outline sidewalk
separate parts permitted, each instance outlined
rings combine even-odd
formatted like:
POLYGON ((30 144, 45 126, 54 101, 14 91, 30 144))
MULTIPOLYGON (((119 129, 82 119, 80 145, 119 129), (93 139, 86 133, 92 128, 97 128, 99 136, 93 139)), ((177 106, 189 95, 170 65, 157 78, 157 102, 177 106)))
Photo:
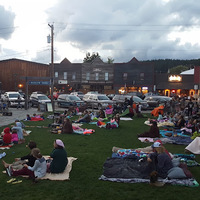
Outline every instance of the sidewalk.
POLYGON ((16 119, 22 120, 26 119, 27 114, 29 114, 31 117, 34 113, 37 114, 41 114, 43 113, 37 110, 39 109, 35 108, 30 108, 27 110, 26 111, 23 107, 23 109, 9 108, 8 112, 12 112, 12 116, 0 116, 0 127, 8 125, 15 122, 16 119))

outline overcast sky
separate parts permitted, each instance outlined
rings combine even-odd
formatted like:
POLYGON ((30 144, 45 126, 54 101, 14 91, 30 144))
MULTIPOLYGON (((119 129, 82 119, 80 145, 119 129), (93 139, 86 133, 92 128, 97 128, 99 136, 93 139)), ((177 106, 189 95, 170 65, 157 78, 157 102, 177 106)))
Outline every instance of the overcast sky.
POLYGON ((98 52, 104 62, 109 57, 113 58, 115 62, 127 62, 135 57, 140 61, 144 60, 159 59, 196 59, 200 58, 200 1, 194 0, 72 0, 0 0, 0 60, 15 58, 37 62, 46 63, 51 63, 51 45, 47 43, 47 36, 52 32, 48 24, 54 25, 54 62, 60 63, 65 57, 73 63, 78 62, 82 62, 87 52, 98 52))

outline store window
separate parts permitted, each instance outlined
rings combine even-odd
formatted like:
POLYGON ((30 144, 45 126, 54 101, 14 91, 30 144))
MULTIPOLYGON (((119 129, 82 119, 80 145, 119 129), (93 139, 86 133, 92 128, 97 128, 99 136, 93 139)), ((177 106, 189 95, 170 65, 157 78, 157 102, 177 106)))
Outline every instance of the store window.
POLYGON ((99 80, 99 73, 95 73, 95 80, 99 80))
POLYGON ((58 72, 55 72, 55 78, 58 78, 58 72))
POLYGON ((144 73, 142 71, 140 74, 140 80, 144 80, 144 73))
POLYGON ((123 73, 123 80, 127 80, 128 74, 127 73, 123 73))
POLYGON ((64 80, 67 80, 67 72, 64 72, 63 75, 64 80))
POLYGON ((72 75, 72 80, 76 80, 76 72, 73 72, 72 75))
POLYGON ((108 81, 109 77, 109 76, 108 72, 105 72, 105 81, 108 81))
POLYGON ((90 72, 87 72, 86 75, 86 80, 90 80, 90 72))

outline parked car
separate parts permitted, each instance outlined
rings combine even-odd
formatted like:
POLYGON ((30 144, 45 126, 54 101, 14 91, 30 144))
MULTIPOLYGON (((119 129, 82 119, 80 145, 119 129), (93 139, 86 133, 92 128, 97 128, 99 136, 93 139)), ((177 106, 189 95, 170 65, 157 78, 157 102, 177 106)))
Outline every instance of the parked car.
MULTIPOLYGON (((119 103, 122 104, 124 103, 126 97, 129 101, 130 99, 132 96, 133 95, 115 95, 112 100, 114 103, 115 104, 119 103)), ((137 96, 133 96, 133 101, 136 103, 141 103, 142 107, 142 110, 147 110, 149 107, 146 101, 143 100, 137 96)))
POLYGON ((33 106, 37 106, 38 108, 39 104, 44 104, 49 103, 52 101, 44 94, 42 94, 37 92, 33 92, 30 97, 30 105, 33 106))
POLYGON ((141 98, 141 99, 145 99, 143 98, 145 97, 143 93, 136 91, 134 92, 127 93, 127 95, 133 96, 137 96, 141 98))
POLYGON ((58 96, 57 103, 59 107, 65 107, 76 106, 81 107, 79 106, 84 106, 87 104, 77 96, 69 94, 62 94, 58 96))
POLYGON ((170 106, 170 102, 172 99, 171 97, 163 96, 148 96, 143 100, 147 101, 147 102, 149 106, 149 107, 153 108, 157 107, 161 104, 163 104, 163 106, 166 102, 167 106, 170 106))
POLYGON ((79 91, 78 92, 74 92, 70 93, 70 95, 74 95, 80 97, 78 98, 83 99, 84 93, 79 91))
POLYGON ((18 102, 18 98, 20 95, 21 105, 25 106, 24 105, 25 103, 25 99, 23 98, 19 92, 14 92, 14 91, 12 92, 5 92, 2 96, 2 100, 6 102, 8 102, 8 106, 17 106, 18 102))
POLYGON ((87 103, 88 107, 96 108, 100 109, 105 108, 109 105, 113 105, 113 101, 108 98, 105 94, 86 94, 83 99, 85 99, 83 100, 87 103))

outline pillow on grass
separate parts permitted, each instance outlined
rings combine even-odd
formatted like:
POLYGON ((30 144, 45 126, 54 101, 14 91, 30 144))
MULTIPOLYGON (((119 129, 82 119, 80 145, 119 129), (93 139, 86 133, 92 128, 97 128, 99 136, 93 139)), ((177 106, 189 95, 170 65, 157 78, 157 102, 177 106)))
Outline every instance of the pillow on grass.
POLYGON ((173 158, 172 161, 173 167, 178 167, 180 163, 180 159, 182 158, 178 157, 180 158, 173 158))
POLYGON ((182 168, 178 167, 175 167, 171 168, 168 172, 168 178, 171 179, 178 179, 187 178, 187 177, 184 172, 182 168))

